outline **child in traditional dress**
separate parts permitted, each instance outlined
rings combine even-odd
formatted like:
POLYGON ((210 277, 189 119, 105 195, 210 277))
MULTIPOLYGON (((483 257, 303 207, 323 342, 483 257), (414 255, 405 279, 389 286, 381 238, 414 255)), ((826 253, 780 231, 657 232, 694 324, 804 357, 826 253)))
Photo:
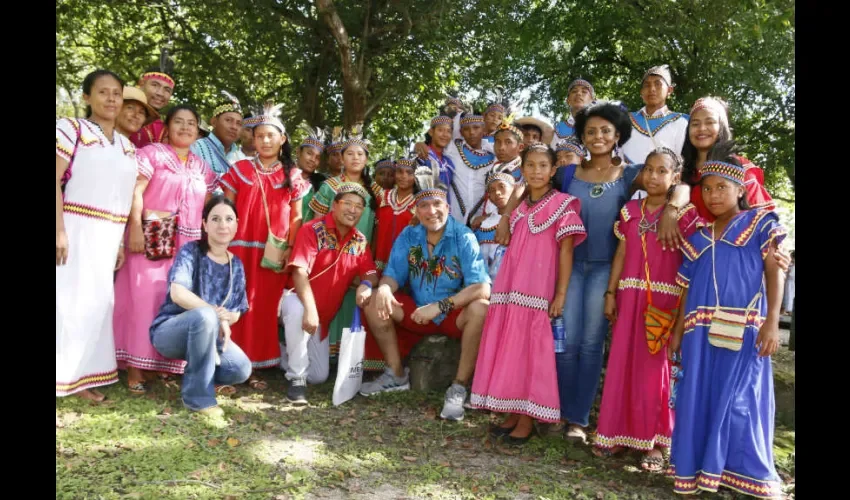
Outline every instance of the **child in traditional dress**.
MULTIPOLYGON (((627 202, 614 225, 614 233, 620 239, 612 265, 608 290, 617 290, 616 295, 605 294, 605 315, 614 327, 600 410, 594 455, 609 456, 630 448, 644 451, 641 467, 652 472, 663 471, 663 458, 660 448, 669 448, 675 415, 667 404, 670 396, 670 370, 666 347, 679 306, 681 289, 675 282, 676 274, 682 262, 682 252, 663 251, 657 238, 658 226, 670 189, 678 184, 682 169, 682 158, 672 150, 662 147, 649 153, 640 175, 649 197, 627 202)), ((693 205, 688 204, 678 212, 679 230, 685 238, 694 233, 699 216, 693 205)))
POLYGON ((482 256, 487 267, 489 276, 494 282, 503 257, 507 247, 495 242, 495 233, 502 215, 506 213, 507 205, 513 191, 516 182, 514 176, 506 172, 500 173, 492 173, 488 176, 487 185, 487 193, 489 204, 493 205, 496 209, 485 218, 474 232, 479 244, 482 256))
POLYGON ((490 429, 492 435, 503 438, 506 443, 520 445, 528 441, 533 430, 533 419, 554 423, 561 421, 553 335, 550 320, 562 314, 572 267, 573 248, 585 239, 585 230, 580 217, 580 201, 572 196, 560 193, 552 188, 551 180, 556 172, 554 151, 546 144, 536 143, 529 146, 523 157, 522 172, 529 195, 513 212, 510 219, 512 238, 493 288, 481 341, 472 388, 471 407, 510 413, 501 424, 490 429))
POLYGON ((676 419, 672 443, 670 474, 675 477, 674 493, 693 494, 701 490, 716 492, 721 485, 745 494, 762 498, 781 498, 780 480, 775 469, 772 449, 775 407, 772 368, 770 357, 779 347, 779 322, 784 276, 774 256, 787 233, 775 213, 766 209, 749 209, 746 193, 746 170, 734 156, 728 155, 720 161, 709 160, 702 164, 700 180, 702 199, 716 221, 699 228, 683 247, 685 257, 676 282, 686 289, 683 298, 684 307, 679 314, 669 348, 670 356, 681 348, 683 377, 677 384, 676 419))

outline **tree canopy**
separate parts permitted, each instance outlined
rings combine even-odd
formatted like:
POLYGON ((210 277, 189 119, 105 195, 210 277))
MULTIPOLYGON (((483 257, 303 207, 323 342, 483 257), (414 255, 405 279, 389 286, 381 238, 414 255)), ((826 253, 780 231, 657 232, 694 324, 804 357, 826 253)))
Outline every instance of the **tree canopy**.
POLYGON ((314 126, 364 124, 377 154, 403 153, 412 140, 421 140, 424 125, 452 88, 469 97, 502 85, 510 96, 528 93, 529 103, 553 121, 564 113, 567 83, 580 76, 592 82, 599 98, 621 100, 632 110, 643 106, 639 96, 640 78, 651 65, 669 63, 677 87, 669 102, 671 109, 686 112, 698 97, 711 94, 727 100, 735 136, 745 144, 747 156, 765 169, 769 187, 781 197, 793 198, 795 98, 795 13, 793 0, 713 0, 576 0, 508 2, 504 0, 365 0, 124 0, 57 0, 57 92, 77 96, 83 75, 98 66, 114 70, 133 84, 145 69, 158 64, 162 47, 168 48, 177 84, 173 101, 193 103, 207 116, 226 89, 246 104, 258 104, 269 98, 284 104, 283 115, 290 130, 302 121, 314 126))

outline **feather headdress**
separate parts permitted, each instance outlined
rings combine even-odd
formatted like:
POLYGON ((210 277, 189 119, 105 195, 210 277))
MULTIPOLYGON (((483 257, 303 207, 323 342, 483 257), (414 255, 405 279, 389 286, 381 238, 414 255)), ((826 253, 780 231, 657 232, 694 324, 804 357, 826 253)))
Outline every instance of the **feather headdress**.
POLYGON ((306 132, 306 136, 302 141, 299 147, 309 146, 319 150, 320 154, 324 150, 325 146, 324 142, 325 138, 325 131, 320 127, 312 127, 303 122, 298 126, 299 130, 306 132))
POLYGON ((369 149, 372 145, 370 141, 363 136, 363 124, 359 123, 352 126, 349 131, 345 135, 345 139, 340 150, 344 153, 345 150, 352 146, 357 145, 363 148, 368 154, 369 149))
POLYGON ((216 117, 224 113, 231 112, 242 114, 242 108, 240 102, 236 97, 225 90, 221 90, 221 94, 225 97, 225 100, 219 103, 214 110, 212 116, 216 117))
POLYGON ((286 129, 280 119, 282 104, 275 105, 272 99, 265 101, 263 108, 258 110, 257 115, 243 121, 243 126, 254 128, 261 125, 269 125, 278 128, 282 134, 286 134, 286 129))

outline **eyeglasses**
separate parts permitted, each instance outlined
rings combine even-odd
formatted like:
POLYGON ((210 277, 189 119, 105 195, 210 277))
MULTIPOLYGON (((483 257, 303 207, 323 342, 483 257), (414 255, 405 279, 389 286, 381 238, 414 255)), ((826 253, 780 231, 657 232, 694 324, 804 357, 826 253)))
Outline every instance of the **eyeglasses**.
POLYGON ((353 202, 346 200, 341 200, 337 203, 339 203, 346 209, 352 209, 357 212, 363 212, 365 209, 365 205, 353 202))

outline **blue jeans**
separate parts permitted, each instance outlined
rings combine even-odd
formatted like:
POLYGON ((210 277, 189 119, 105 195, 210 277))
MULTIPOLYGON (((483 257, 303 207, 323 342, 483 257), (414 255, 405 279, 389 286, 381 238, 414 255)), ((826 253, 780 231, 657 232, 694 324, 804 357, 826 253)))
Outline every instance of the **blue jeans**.
POLYGON ((202 307, 186 311, 163 322, 151 331, 151 343, 161 355, 173 359, 182 359, 187 362, 182 381, 181 393, 184 405, 194 411, 216 406, 215 384, 227 385, 241 383, 249 378, 252 368, 251 362, 241 349, 233 342, 229 342, 226 351, 221 352, 221 343, 218 339, 220 326, 217 314, 212 307, 202 307), (221 364, 216 366, 213 351, 215 345, 220 354, 221 364))
POLYGON ((606 262, 574 261, 564 309, 565 335, 565 352, 556 354, 556 362, 562 419, 584 427, 588 425, 589 414, 597 393, 602 368, 604 343, 608 330, 608 321, 604 315, 604 296, 609 280, 611 264, 606 262))

